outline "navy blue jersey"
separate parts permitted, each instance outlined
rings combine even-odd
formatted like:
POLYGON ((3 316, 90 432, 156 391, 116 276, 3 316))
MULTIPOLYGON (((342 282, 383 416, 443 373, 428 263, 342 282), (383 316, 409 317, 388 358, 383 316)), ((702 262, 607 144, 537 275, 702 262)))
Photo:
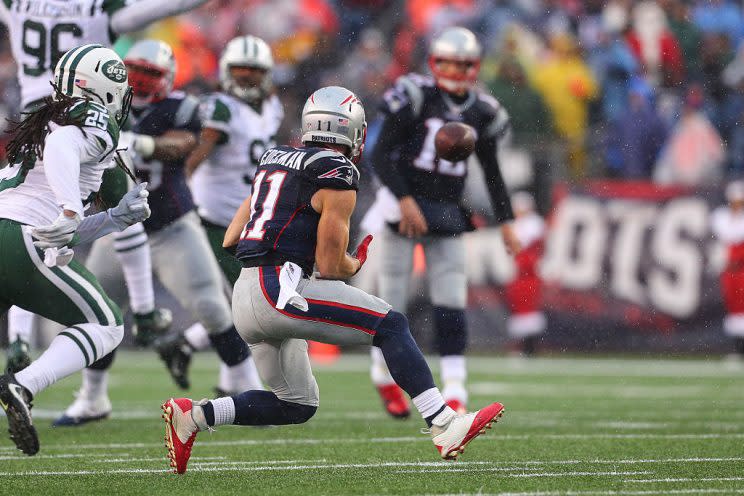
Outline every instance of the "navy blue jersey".
POLYGON ((467 171, 467 161, 450 162, 436 156, 434 138, 437 131, 447 122, 456 121, 470 125, 475 129, 477 138, 475 152, 483 168, 497 220, 502 221, 514 218, 496 157, 498 142, 509 130, 509 117, 505 109, 493 97, 474 89, 460 99, 439 89, 432 78, 411 73, 398 79, 395 86, 387 91, 381 104, 383 120, 380 136, 371 156, 372 163, 381 180, 398 198, 409 195, 417 199, 422 209, 431 204, 433 211, 447 211, 446 205, 441 209, 438 204, 458 205, 462 199, 467 171))
POLYGON ((236 252, 236 257, 242 260, 269 255, 283 256, 300 264, 306 272, 311 272, 315 261, 317 230, 320 215, 311 207, 311 198, 320 189, 357 190, 360 176, 358 169, 350 160, 338 152, 325 148, 280 146, 266 151, 260 160, 253 183, 251 201, 251 218, 243 230, 236 252))
MULTIPOLYGON (((148 200, 153 214, 143 223, 147 231, 156 231, 168 225, 195 208, 194 202, 184 174, 184 159, 170 162, 153 159, 147 160, 135 156, 135 174, 139 180, 148 182, 149 196, 148 200)), ((171 130, 188 130, 198 135, 201 128, 198 112, 199 101, 181 92, 173 92, 165 99, 150 105, 142 111, 132 110, 129 118, 133 132, 153 136, 160 136, 171 130)))

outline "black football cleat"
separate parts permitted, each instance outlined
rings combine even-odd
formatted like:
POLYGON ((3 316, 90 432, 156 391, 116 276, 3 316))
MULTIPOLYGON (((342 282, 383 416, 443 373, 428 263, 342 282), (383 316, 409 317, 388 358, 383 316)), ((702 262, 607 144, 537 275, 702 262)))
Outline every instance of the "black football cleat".
POLYGON ((171 326, 173 319, 171 311, 166 308, 157 308, 146 314, 134 314, 134 324, 132 330, 134 337, 135 344, 140 347, 147 347, 153 343, 158 337, 163 336, 167 333, 171 326))
POLYGON ((8 422, 10 438, 19 450, 30 456, 35 455, 39 450, 39 443, 38 436, 31 417, 32 395, 28 390, 17 382, 13 374, 5 374, 0 377, 0 406, 5 412, 8 422))
POLYGON ((153 344, 160 357, 165 363, 168 371, 176 384, 183 389, 187 389, 191 386, 188 377, 188 370, 192 356, 193 350, 181 333, 169 333, 155 340, 153 344))
POLYGON ((22 370, 30 365, 31 361, 29 350, 29 344, 25 341, 19 338, 9 344, 7 351, 7 357, 6 372, 13 374, 22 370))

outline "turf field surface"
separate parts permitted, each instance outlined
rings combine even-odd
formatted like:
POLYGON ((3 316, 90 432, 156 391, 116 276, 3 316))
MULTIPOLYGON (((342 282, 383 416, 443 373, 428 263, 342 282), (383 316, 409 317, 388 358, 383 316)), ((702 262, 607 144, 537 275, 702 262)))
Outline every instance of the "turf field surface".
MULTIPOLYGON (((243 495, 382 494, 635 495, 676 494, 744 494, 744 368, 719 360, 650 360, 477 357, 470 360, 471 405, 475 407, 496 400, 506 404, 506 414, 487 434, 475 440, 457 462, 441 462, 428 436, 418 432, 424 425, 415 413, 407 422, 387 418, 367 377, 368 357, 348 354, 333 364, 314 367, 321 391, 321 405, 316 416, 303 426, 260 428, 226 426, 198 435, 187 475, 170 474, 162 442, 165 423, 160 418, 160 404, 171 395, 181 396, 152 352, 123 352, 118 355, 109 384, 115 412, 110 420, 77 428, 51 428, 50 421, 70 403, 80 376, 69 378, 41 393, 33 405, 42 448, 37 457, 22 456, 4 435, 0 442, 0 494, 16 495, 35 494, 238 494, 243 495)), ((217 377, 217 362, 213 354, 200 354, 193 365, 191 398, 208 397, 217 377)))

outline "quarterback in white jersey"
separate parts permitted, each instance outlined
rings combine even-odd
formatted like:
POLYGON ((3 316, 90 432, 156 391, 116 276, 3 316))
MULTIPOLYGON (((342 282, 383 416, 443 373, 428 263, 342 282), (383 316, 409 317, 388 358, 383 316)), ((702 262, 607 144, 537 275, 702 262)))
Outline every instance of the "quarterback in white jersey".
POLYGON ((4 275, 0 289, 0 316, 13 304, 65 326, 36 361, 15 374, 10 371, 0 377, 0 405, 7 416, 11 440, 28 456, 39 451, 39 441, 31 416, 31 398, 55 382, 82 369, 113 350, 123 338, 122 312, 105 293, 94 276, 72 256, 71 246, 92 241, 111 232, 120 231, 150 216, 145 183, 124 194, 116 207, 88 216, 84 212, 85 206, 99 191, 104 173, 118 144, 119 128, 126 119, 132 95, 123 61, 112 50, 93 44, 75 48, 63 56, 55 71, 58 90, 53 97, 48 97, 13 128, 13 138, 7 147, 10 165, 2 169, 0 177, 0 272, 4 275))

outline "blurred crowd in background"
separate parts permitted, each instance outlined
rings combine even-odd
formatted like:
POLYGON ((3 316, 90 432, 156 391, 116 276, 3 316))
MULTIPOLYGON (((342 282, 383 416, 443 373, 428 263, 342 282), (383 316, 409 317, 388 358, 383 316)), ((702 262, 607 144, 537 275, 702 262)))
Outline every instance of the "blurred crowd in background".
MULTIPOLYGON (((426 71, 426 45, 431 36, 447 25, 464 25, 478 34, 485 49, 480 81, 511 113, 514 145, 528 151, 536 165, 556 166, 564 178, 607 177, 654 180, 661 183, 708 184, 744 174, 744 127, 738 125, 744 113, 744 19, 741 3, 725 0, 583 0, 213 0, 194 12, 162 22, 135 36, 119 39, 115 48, 122 54, 137 37, 161 38, 174 46, 178 65, 176 87, 198 94, 216 86, 218 56, 227 41, 238 34, 255 34, 271 44, 276 62, 273 78, 288 115, 278 140, 292 141, 301 104, 314 88, 339 83, 358 93, 364 102, 372 124, 381 95, 398 76, 410 71, 426 71)), ((19 98, 13 62, 6 38, 0 47, 0 117, 16 115, 19 98)))

